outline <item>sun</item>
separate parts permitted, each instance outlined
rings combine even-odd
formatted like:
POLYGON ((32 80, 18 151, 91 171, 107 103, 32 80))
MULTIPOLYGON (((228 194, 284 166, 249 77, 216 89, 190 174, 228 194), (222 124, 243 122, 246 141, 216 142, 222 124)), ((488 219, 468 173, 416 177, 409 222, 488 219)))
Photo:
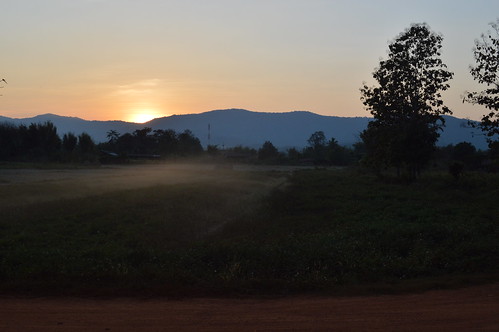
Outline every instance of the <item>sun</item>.
POLYGON ((144 123, 149 121, 155 118, 157 116, 147 113, 139 113, 133 115, 131 121, 135 123, 144 123))
POLYGON ((156 118, 164 116, 158 112, 154 110, 146 109, 143 110, 139 110, 133 111, 129 114, 129 122, 140 123, 144 123, 156 118))

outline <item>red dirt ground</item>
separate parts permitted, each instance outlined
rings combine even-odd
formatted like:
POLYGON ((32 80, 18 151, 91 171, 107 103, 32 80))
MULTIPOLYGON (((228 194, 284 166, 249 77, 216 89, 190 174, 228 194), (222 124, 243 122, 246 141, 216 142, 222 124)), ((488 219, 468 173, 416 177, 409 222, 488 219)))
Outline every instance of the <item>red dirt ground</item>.
POLYGON ((157 299, 97 299, 63 298, 0 298, 0 331, 129 331, 334 331, 499 331, 499 283, 452 290, 437 290, 418 294, 342 297, 301 296, 272 299, 220 299, 206 298, 177 300, 157 299))

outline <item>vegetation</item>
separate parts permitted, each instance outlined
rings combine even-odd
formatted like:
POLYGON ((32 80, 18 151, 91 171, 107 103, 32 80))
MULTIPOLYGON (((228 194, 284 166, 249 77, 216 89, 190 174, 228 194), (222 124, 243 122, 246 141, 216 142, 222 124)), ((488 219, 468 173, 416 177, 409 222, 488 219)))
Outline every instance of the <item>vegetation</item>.
POLYGON ((76 162, 95 161, 97 158, 97 152, 95 144, 89 134, 83 133, 77 137, 71 133, 64 134, 62 141, 57 132, 57 128, 50 122, 43 123, 33 123, 28 126, 23 125, 17 126, 7 123, 0 124, 0 161, 47 162, 76 162))
MULTIPOLYGON (((308 145, 302 152, 303 158, 307 158, 313 161, 314 164, 319 165, 345 166, 357 164, 360 160, 359 145, 356 145, 352 148, 339 145, 335 138, 332 138, 328 141, 323 131, 317 131, 312 134, 308 140, 308 145)), ((290 158, 296 158, 296 151, 288 153, 290 158)))
POLYGON ((127 293, 175 295, 252 293, 257 294, 277 294, 306 291, 351 291, 360 287, 397 289, 418 283, 420 288, 430 279, 434 285, 445 286, 460 277, 472 280, 476 276, 497 276, 499 255, 498 197, 499 178, 493 174, 471 173, 456 182, 449 175, 429 174, 410 186, 397 183, 381 182, 374 177, 347 171, 298 171, 290 176, 287 184, 269 193, 267 185, 282 183, 282 173, 213 173, 212 180, 113 191, 73 198, 64 198, 26 203, 15 200, 35 188, 30 185, 0 187, 1 199, 13 205, 3 209, 0 224, 0 286, 3 292, 98 294, 120 295, 127 293))
MULTIPOLYGON (((121 135, 112 129, 108 134, 108 142, 97 145, 88 133, 82 133, 77 136, 72 133, 63 134, 62 141, 57 132, 57 128, 50 122, 45 123, 33 123, 28 126, 22 125, 18 126, 7 123, 0 123, 0 161, 47 162, 82 163, 95 163, 108 160, 102 159, 102 153, 115 157, 120 156, 122 160, 127 157, 174 156, 189 156, 200 154, 203 150, 198 138, 193 135, 188 129, 181 133, 177 133, 172 130, 153 130, 148 127, 121 135)), ((119 159, 113 158, 116 163, 119 159)))
POLYGON ((258 159, 264 161, 276 162, 279 158, 279 154, 278 150, 270 141, 266 141, 258 151, 258 159))
MULTIPOLYGON (((277 294, 307 291, 348 292, 360 288, 404 289, 409 284, 421 289, 430 285, 448 286, 456 280, 495 279, 499 273, 498 175, 481 171, 498 171, 499 143, 493 139, 497 133, 497 70, 498 38, 489 35, 476 42, 475 57, 477 65, 470 70, 476 81, 489 86, 485 91, 467 93, 468 102, 486 106, 491 112, 482 118, 481 127, 489 137, 489 151, 478 151, 468 142, 438 148, 434 145, 444 124, 442 115, 451 113, 441 100, 441 92, 446 90, 452 75, 440 59, 442 37, 430 31, 428 25, 420 24, 410 27, 389 45, 389 56, 373 74, 379 86, 361 88, 362 100, 374 118, 361 135, 362 141, 351 147, 342 146, 333 138, 328 139, 322 131, 312 133, 303 151, 292 148, 283 154, 268 140, 258 150, 240 146, 220 149, 216 146, 207 146, 208 161, 224 160, 249 163, 315 165, 323 168, 285 174, 275 171, 252 173, 197 170, 188 175, 175 173, 175 181, 168 184, 155 178, 145 179, 132 172, 120 183, 108 175, 64 182, 11 184, 8 177, 0 178, 0 292, 12 292, 119 295, 130 293, 166 295, 211 294, 277 294), (395 168, 399 176, 403 170, 410 180, 419 179, 409 185, 398 178, 385 177, 383 181, 354 167, 331 171, 324 166, 367 166, 379 173, 385 168, 395 168), (420 178, 420 170, 432 164, 434 171, 420 178)), ((61 140, 52 122, 27 126, 0 124, 0 161, 45 163, 97 163, 103 156, 123 158, 197 156, 204 152, 199 139, 190 131, 140 129, 122 135, 113 130, 108 132, 108 141, 97 145, 88 134, 65 133, 61 140)), ((492 25, 498 34, 498 23, 492 25)))
POLYGON ((191 156, 201 153, 203 149, 199 140, 189 129, 181 133, 177 133, 171 129, 164 130, 162 129, 152 130, 151 128, 145 127, 145 128, 121 135, 117 132, 113 130, 108 132, 108 142, 100 145, 101 148, 118 154, 124 156, 148 156, 156 155, 165 157, 178 156, 191 156))
POLYGON ((449 86, 446 82, 451 79, 454 74, 446 70, 446 66, 440 58, 440 52, 442 37, 432 32, 426 24, 415 24, 395 39, 389 46, 389 58, 380 62, 380 65, 373 74, 379 86, 371 87, 364 85, 361 89, 363 103, 375 119, 369 123, 368 127, 361 135, 367 152, 366 161, 369 166, 379 171, 387 167, 396 167, 399 174, 401 169, 405 169, 409 178, 415 178, 423 167, 427 165, 431 159, 439 133, 444 121, 441 115, 452 113, 444 104, 441 98, 441 91, 445 91, 449 86))
MULTIPOLYGON (((199 139, 187 130, 181 133, 170 130, 154 130, 146 128, 122 135, 113 130, 108 132, 108 142, 96 144, 88 134, 84 133, 77 136, 72 133, 63 134, 62 141, 57 133, 57 129, 51 122, 45 123, 17 126, 7 123, 0 124, 0 160, 2 168, 15 167, 56 168, 83 165, 98 165, 102 163, 121 163, 131 158, 167 159, 173 157, 182 157, 201 156, 203 152, 199 139), (24 162, 24 166, 12 162, 24 162), (57 165, 58 162, 67 166, 57 165)), ((284 152, 278 150, 270 141, 266 141, 259 150, 241 146, 221 149, 217 146, 208 146, 206 152, 208 162, 246 163, 324 166, 349 166, 370 165, 371 156, 367 153, 367 145, 363 142, 359 142, 350 147, 340 145, 334 137, 328 139, 322 131, 313 132, 307 141, 308 145, 301 150, 291 148, 284 152)), ((474 170, 499 171, 499 145, 491 143, 489 151, 477 151, 475 147, 466 141, 458 144, 435 148, 432 163, 434 169, 447 170, 457 178, 464 172, 474 170)))
POLYGON ((499 133, 499 19, 497 22, 491 24, 495 34, 489 31, 486 35, 482 35, 481 39, 475 41, 474 55, 476 64, 472 66, 470 71, 474 79, 479 83, 488 86, 485 90, 478 92, 468 92, 465 100, 474 104, 485 106, 490 112, 482 116, 480 127, 487 135, 490 143, 492 143, 499 133))

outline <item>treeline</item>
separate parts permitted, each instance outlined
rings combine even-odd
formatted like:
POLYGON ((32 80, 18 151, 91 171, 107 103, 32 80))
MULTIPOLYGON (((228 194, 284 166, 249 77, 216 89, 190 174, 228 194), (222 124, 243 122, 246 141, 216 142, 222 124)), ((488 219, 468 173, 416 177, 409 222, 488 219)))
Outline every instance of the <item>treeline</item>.
POLYGON ((45 162, 94 162, 114 160, 123 160, 130 157, 173 156, 190 156, 202 153, 203 149, 198 138, 188 130, 178 134, 173 130, 153 130, 149 127, 121 135, 115 131, 109 131, 108 136, 109 142, 96 144, 89 134, 83 133, 78 136, 72 133, 67 133, 60 137, 57 132, 57 128, 49 121, 44 123, 33 123, 28 126, 5 123, 0 123, 0 161, 45 162))
POLYGON ((164 156, 190 156, 197 155, 203 152, 203 148, 199 140, 190 130, 186 130, 182 133, 178 133, 171 129, 163 130, 162 129, 154 130, 146 126, 145 128, 136 130, 132 133, 126 133, 122 135, 114 130, 109 131, 107 135, 108 141, 99 145, 101 150, 110 151, 122 156, 164 156))
POLYGON ((0 124, 0 160, 5 161, 76 161, 80 162, 87 161, 95 161, 97 158, 95 144, 92 139, 88 134, 84 133, 78 136, 70 133, 66 134, 61 138, 57 133, 57 128, 49 121, 44 123, 33 123, 28 126, 24 125, 17 126, 9 123, 4 123, 0 124))
MULTIPOLYGON (((221 150, 216 146, 212 145, 208 146, 207 153, 212 156, 221 156, 227 159, 232 159, 244 162, 268 164, 299 165, 305 165, 321 167, 334 166, 354 166, 370 168, 369 152, 364 142, 360 141, 350 146, 341 146, 335 138, 327 138, 321 130, 312 134, 307 141, 307 145, 302 149, 290 148, 285 151, 279 151, 271 141, 267 141, 258 149, 240 146, 221 150)), ((430 162, 432 168, 445 171, 449 170, 453 176, 458 177, 465 171, 499 171, 499 145, 492 145, 487 151, 477 150, 475 146, 468 142, 462 142, 455 145, 449 145, 435 148, 432 154, 430 162)))
MULTIPOLYGON (((335 138, 327 138, 322 130, 312 133, 303 149, 291 148, 281 152, 271 141, 265 141, 259 149, 240 146, 221 149, 215 145, 209 145, 205 151, 197 137, 189 130, 179 133, 171 129, 163 130, 153 130, 147 127, 130 133, 121 134, 114 130, 108 131, 107 142, 96 144, 90 135, 83 133, 79 135, 67 133, 60 137, 55 126, 50 122, 26 125, 0 124, 0 161, 97 163, 102 162, 121 162, 131 159, 147 158, 151 159, 200 156, 205 155, 214 160, 249 163, 328 166, 361 166, 369 163, 368 152, 365 143, 361 141, 351 146, 341 146, 335 138)), ((488 151, 477 150, 471 143, 463 142, 458 144, 435 148, 432 165, 436 168, 447 169, 458 178, 463 171, 479 170, 498 171, 499 145, 492 145, 488 151)))
POLYGON ((341 146, 335 138, 327 139, 323 131, 318 131, 313 133, 307 141, 306 147, 300 150, 296 148, 290 148, 285 152, 280 152, 270 141, 266 141, 256 153, 257 159, 261 162, 272 162, 294 164, 301 164, 321 166, 345 166, 357 164, 362 156, 362 147, 360 143, 356 144, 352 147, 341 146))
MULTIPOLYGON (((114 130, 110 130, 107 134, 108 142, 96 144, 89 134, 83 133, 78 136, 72 133, 67 133, 60 137, 54 124, 50 122, 43 123, 33 123, 28 126, 8 123, 0 123, 0 161, 77 162, 120 161, 129 158, 155 158, 186 157, 200 155, 205 152, 198 138, 189 130, 178 133, 171 129, 164 130, 160 129, 156 130, 146 127, 130 133, 121 134, 114 130)), ((221 150, 216 146, 208 146, 206 152, 209 156, 235 159, 245 162, 280 163, 303 163, 327 165, 349 165, 359 160, 360 156, 357 150, 341 146, 333 137, 328 141, 321 130, 312 134, 308 142, 308 146, 302 150, 292 148, 284 152, 279 151, 270 141, 266 141, 259 150, 246 147, 238 146, 221 150)))

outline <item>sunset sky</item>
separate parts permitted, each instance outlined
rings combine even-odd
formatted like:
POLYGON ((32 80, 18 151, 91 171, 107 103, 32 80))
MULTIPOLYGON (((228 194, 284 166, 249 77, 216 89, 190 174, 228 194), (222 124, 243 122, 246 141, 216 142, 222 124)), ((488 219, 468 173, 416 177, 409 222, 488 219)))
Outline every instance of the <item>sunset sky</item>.
POLYGON ((240 108, 264 112, 281 112, 305 110, 324 115, 345 116, 370 116, 360 101, 359 89, 364 81, 373 85, 372 73, 382 57, 386 59, 388 43, 413 23, 427 22, 433 31, 443 34, 443 60, 455 74, 444 100, 456 116, 478 119, 484 109, 461 102, 464 90, 478 89, 467 69, 473 62, 472 51, 474 40, 491 28, 488 24, 499 18, 499 0, 421 0, 417 1, 389 0, 372 1, 340 0, 19 0, 0 0, 1 21, 0 79, 5 78, 7 82, 0 91, 0 115, 19 118, 48 113, 94 120, 120 120, 142 122, 150 118, 228 108, 240 108))

